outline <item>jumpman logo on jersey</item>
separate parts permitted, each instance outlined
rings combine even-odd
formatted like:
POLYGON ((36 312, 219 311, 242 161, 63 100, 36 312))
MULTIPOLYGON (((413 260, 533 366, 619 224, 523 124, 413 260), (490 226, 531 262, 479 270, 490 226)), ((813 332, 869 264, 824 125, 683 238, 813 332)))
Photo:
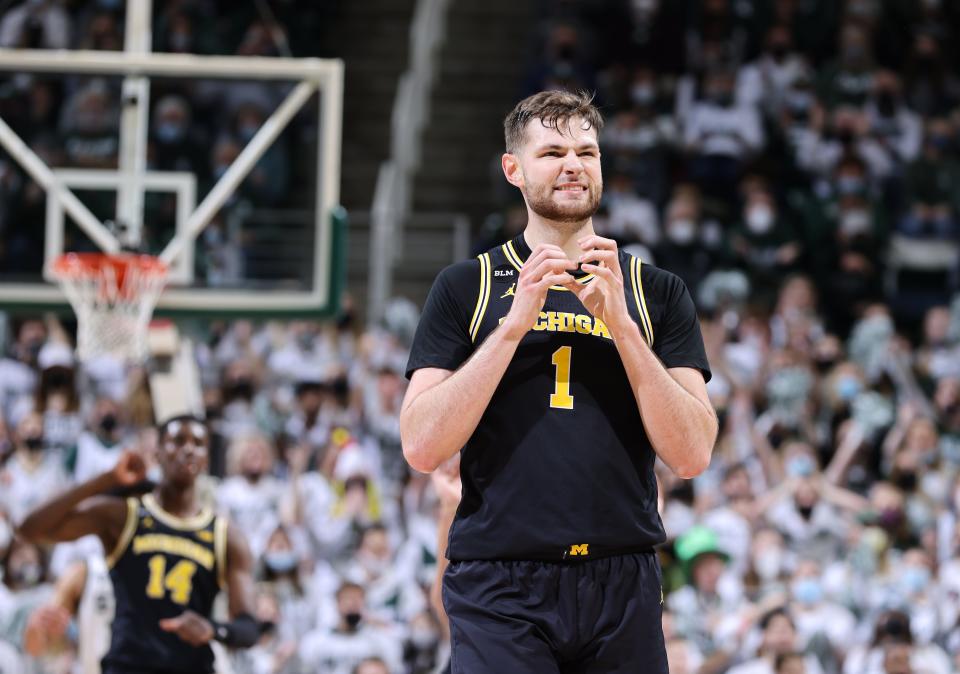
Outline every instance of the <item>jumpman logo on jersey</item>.
POLYGON ((515 287, 516 283, 513 283, 504 294, 500 297, 501 299, 512 296, 515 296, 515 287))

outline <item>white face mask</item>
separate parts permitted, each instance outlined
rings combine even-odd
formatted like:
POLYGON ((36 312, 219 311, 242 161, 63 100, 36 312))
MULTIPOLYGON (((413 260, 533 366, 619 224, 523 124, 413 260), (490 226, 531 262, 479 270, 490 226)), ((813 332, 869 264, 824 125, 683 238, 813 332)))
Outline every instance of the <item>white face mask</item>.
POLYGON ((860 209, 846 211, 840 218, 840 228, 842 232, 848 235, 854 235, 866 232, 870 226, 870 215, 866 210, 860 209))
POLYGON ((758 205, 750 208, 747 213, 746 218, 746 223, 749 230, 755 234, 761 235, 769 232, 772 227, 774 218, 772 209, 764 205, 758 205))
POLYGON ((696 224, 693 220, 683 219, 672 221, 668 227, 667 234, 671 241, 679 245, 686 245, 693 241, 696 235, 696 224))
POLYGON ((783 564, 783 551, 778 548, 772 548, 761 553, 754 561, 755 570, 762 580, 769 581, 776 579, 780 575, 783 564))

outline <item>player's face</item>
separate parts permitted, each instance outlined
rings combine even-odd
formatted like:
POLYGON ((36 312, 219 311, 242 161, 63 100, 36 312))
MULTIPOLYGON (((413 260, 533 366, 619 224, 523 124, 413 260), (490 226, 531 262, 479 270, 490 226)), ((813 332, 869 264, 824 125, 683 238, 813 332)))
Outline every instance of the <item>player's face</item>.
POLYGON ((164 475, 168 480, 180 484, 190 484, 207 468, 209 435, 205 426, 197 421, 185 420, 169 422, 160 443, 158 455, 159 462, 164 475))
POLYGON ((559 129, 546 127, 538 120, 532 120, 526 127, 524 144, 515 157, 520 170, 515 182, 522 191, 531 210, 546 220, 561 223, 582 224, 595 213, 599 206, 603 187, 597 132, 578 117, 565 126, 561 124, 559 129))

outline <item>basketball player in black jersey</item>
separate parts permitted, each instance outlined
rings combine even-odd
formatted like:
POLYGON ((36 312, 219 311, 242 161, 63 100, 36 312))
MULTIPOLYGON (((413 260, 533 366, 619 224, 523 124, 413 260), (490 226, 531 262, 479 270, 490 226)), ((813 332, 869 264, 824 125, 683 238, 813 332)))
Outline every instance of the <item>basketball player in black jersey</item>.
POLYGON ((471 260, 450 266, 439 275, 425 305, 408 363, 409 385, 400 418, 404 454, 413 468, 428 473, 461 449, 462 500, 450 530, 443 599, 450 620, 453 674, 655 673, 668 672, 661 626, 661 572, 652 548, 666 539, 658 513, 654 461, 658 455, 679 477, 692 478, 708 466, 718 424, 705 390, 710 373, 691 296, 679 278, 620 251, 614 241, 595 235, 591 218, 600 203, 602 184, 598 135, 603 120, 587 96, 545 91, 522 101, 505 120, 506 151, 501 162, 506 179, 522 191, 529 218, 524 233, 471 260))
POLYGON ((140 498, 124 498, 108 495, 141 483, 145 477, 144 458, 132 452, 124 452, 115 468, 75 487, 33 511, 20 526, 20 534, 35 542, 52 543, 73 540, 92 533, 102 539, 117 603, 110 648, 102 663, 103 674, 162 674, 168 672, 203 674, 214 671, 210 642, 215 639, 234 647, 249 647, 259 639, 260 626, 252 617, 252 562, 244 536, 200 502, 196 489, 196 479, 207 467, 209 433, 201 420, 186 415, 166 421, 159 429, 158 461, 164 477, 154 490, 140 498), (210 618, 213 601, 220 589, 227 591, 231 623, 214 623, 210 618))

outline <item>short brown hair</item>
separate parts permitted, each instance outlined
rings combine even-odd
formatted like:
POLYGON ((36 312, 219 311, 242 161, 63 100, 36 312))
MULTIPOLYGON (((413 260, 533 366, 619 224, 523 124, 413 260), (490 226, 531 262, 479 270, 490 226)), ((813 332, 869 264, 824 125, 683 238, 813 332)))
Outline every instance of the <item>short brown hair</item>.
POLYGON ((517 104, 504 120, 505 144, 507 153, 515 153, 523 143, 526 126, 532 119, 538 119, 546 128, 560 128, 576 118, 581 118, 599 134, 603 126, 603 119, 597 107, 592 104, 594 95, 585 91, 574 93, 563 91, 544 91, 528 97, 517 104))

